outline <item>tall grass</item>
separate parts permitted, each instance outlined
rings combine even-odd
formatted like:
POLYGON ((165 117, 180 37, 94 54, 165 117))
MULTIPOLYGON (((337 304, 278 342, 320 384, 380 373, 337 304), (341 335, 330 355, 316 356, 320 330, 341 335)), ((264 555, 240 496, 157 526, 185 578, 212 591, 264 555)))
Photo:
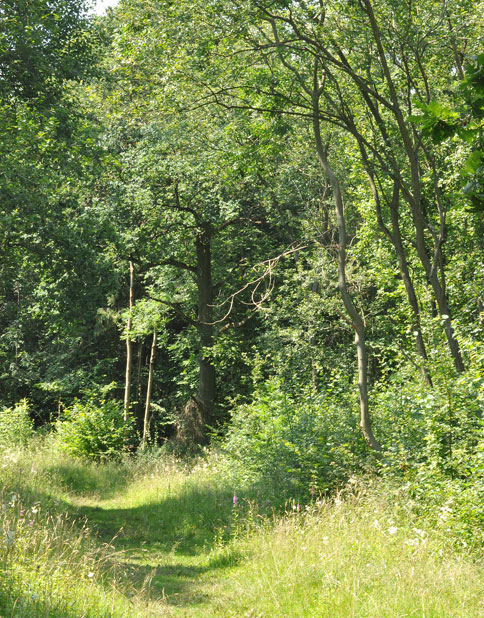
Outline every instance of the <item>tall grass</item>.
POLYGON ((32 444, 29 449, 5 451, 0 457, 0 617, 5 618, 138 618, 158 617, 215 618, 476 618, 484 615, 484 582, 481 562, 456 550, 423 520, 418 520, 403 492, 377 484, 365 488, 355 482, 335 499, 304 505, 289 502, 286 512, 275 513, 262 494, 257 496, 232 487, 218 471, 216 459, 200 461, 198 465, 184 465, 158 451, 119 461, 102 464, 72 460, 58 454, 49 446, 32 444))
POLYGON ((482 565, 460 554, 446 551, 440 540, 432 535, 432 531, 416 525, 405 508, 399 507, 381 493, 364 494, 313 506, 302 514, 293 512, 281 518, 245 542, 249 558, 231 577, 227 586, 231 598, 239 599, 225 616, 250 616, 254 618, 313 617, 326 618, 477 618, 484 615, 484 583, 482 565))

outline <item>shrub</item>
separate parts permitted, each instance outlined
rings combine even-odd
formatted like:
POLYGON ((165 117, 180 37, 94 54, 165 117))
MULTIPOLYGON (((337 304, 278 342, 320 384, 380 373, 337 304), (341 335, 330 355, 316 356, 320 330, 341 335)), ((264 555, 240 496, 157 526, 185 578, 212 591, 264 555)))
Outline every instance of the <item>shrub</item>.
POLYGON ((99 460, 118 456, 127 446, 132 435, 134 423, 131 418, 124 422, 122 405, 118 402, 113 400, 97 402, 90 400, 86 402, 76 401, 73 406, 64 411, 62 417, 56 424, 57 434, 57 443, 60 448, 75 457, 87 458, 99 460))
POLYGON ((233 412, 232 419, 222 446, 227 458, 225 465, 227 473, 237 485, 262 485, 266 496, 270 494, 280 500, 292 498, 303 501, 315 494, 326 493, 345 481, 363 462, 368 461, 368 453, 357 424, 357 415, 353 403, 344 392, 332 392, 329 388, 325 394, 301 393, 297 395, 285 392, 282 381, 271 379, 258 388, 252 403, 239 406, 233 412))
POLYGON ((373 412, 377 421, 377 429, 384 445, 384 473, 404 481, 403 488, 415 502, 419 515, 429 521, 433 529, 442 533, 442 538, 481 552, 484 541, 484 382, 481 359, 463 375, 455 375, 450 367, 447 371, 433 366, 433 389, 428 389, 420 382, 398 374, 375 395, 373 402, 373 412))
POLYGON ((12 408, 4 408, 0 409, 0 446, 4 448, 23 445, 33 436, 33 423, 30 417, 30 410, 28 401, 24 398, 12 408))

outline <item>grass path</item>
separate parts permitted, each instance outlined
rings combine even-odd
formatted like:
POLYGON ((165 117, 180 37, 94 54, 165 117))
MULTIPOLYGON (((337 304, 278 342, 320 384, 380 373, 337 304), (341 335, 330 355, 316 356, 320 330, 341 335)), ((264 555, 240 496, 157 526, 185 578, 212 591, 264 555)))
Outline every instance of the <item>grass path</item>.
POLYGON ((444 540, 411 514, 403 497, 385 494, 380 486, 355 496, 274 517, 263 499, 239 495, 236 507, 232 506, 233 490, 222 478, 202 467, 189 472, 162 464, 132 469, 133 464, 98 466, 59 459, 47 454, 33 462, 31 458, 0 469, 4 497, 14 490, 25 497, 25 504, 49 503, 65 516, 33 517, 33 506, 8 506, 6 513, 17 518, 17 531, 24 530, 13 555, 0 546, 0 618, 482 618, 484 614, 484 571, 481 563, 449 548, 444 540), (87 555, 70 546, 81 528, 86 536, 87 555), (32 529, 19 524, 19 517, 34 518, 32 529), (11 587, 2 591, 1 573, 11 578, 11 587), (113 589, 111 563, 117 562, 117 583, 113 589))
POLYGON ((147 615, 199 618, 298 618, 476 618, 484 616, 484 583, 481 567, 459 555, 447 552, 423 530, 405 520, 404 505, 393 504, 392 509, 375 499, 364 502, 336 502, 308 513, 291 513, 281 519, 255 527, 256 533, 248 534, 240 523, 247 517, 254 528, 257 518, 246 499, 240 496, 236 508, 232 503, 232 492, 211 476, 195 473, 188 475, 173 471, 166 476, 146 477, 112 497, 75 499, 72 504, 93 523, 106 542, 116 535, 115 546, 124 551, 138 588, 149 584, 151 603, 146 607, 147 615))
MULTIPOLYGON (((148 611, 165 616, 215 616, 216 608, 215 590, 222 588, 225 574, 235 569, 240 561, 241 555, 230 542, 238 523, 233 504, 233 494, 214 480, 195 473, 189 476, 179 471, 172 470, 166 475, 147 477, 125 487, 116 495, 108 497, 70 494, 67 499, 78 515, 86 518, 94 528, 102 541, 111 543, 122 552, 125 566, 129 570, 137 588, 149 588, 150 606, 148 611)), ((239 500, 239 512, 248 510, 239 500)))

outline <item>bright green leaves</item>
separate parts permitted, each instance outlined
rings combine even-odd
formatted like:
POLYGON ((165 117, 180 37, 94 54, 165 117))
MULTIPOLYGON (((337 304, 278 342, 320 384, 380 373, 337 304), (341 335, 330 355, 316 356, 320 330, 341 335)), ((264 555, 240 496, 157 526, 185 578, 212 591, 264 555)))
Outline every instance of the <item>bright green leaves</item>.
POLYGON ((484 210, 484 144, 482 136, 484 125, 484 53, 472 58, 466 68, 465 78, 456 90, 456 94, 460 94, 464 97, 458 110, 434 100, 427 104, 416 101, 415 105, 423 112, 419 115, 411 115, 410 120, 422 128, 423 134, 430 137, 437 145, 450 138, 458 138, 470 146, 471 152, 467 158, 461 170, 465 183, 463 192, 471 203, 472 209, 479 211, 484 210))
POLYGON ((454 135, 459 125, 460 115, 450 108, 436 101, 432 101, 427 105, 416 100, 415 106, 422 110, 423 114, 410 116, 410 120, 417 124, 421 125, 424 133, 432 138, 435 142, 440 143, 446 139, 454 135))
POLYGON ((464 93, 465 99, 470 108, 473 117, 480 119, 484 119, 484 54, 480 54, 472 59, 467 66, 465 79, 461 85, 461 88, 464 93))

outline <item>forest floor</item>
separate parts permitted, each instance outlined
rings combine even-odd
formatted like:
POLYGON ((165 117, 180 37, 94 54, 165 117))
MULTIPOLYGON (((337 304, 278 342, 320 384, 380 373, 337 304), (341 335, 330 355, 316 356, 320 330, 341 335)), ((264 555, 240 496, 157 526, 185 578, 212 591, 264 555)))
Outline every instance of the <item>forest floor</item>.
POLYGON ((174 465, 156 465, 134 472, 123 466, 85 464, 46 454, 24 455, 0 466, 0 484, 6 501, 2 517, 16 516, 16 549, 7 548, 10 523, 3 522, 4 549, 0 551, 0 618, 146 618, 154 616, 180 618, 476 618, 484 616, 484 581, 482 563, 442 540, 418 520, 400 494, 377 486, 363 488, 358 483, 330 501, 318 501, 298 511, 296 504, 289 504, 284 513, 274 514, 269 503, 240 493, 234 506, 233 490, 204 463, 190 469, 174 465), (55 509, 58 514, 40 517, 39 509, 55 509))

